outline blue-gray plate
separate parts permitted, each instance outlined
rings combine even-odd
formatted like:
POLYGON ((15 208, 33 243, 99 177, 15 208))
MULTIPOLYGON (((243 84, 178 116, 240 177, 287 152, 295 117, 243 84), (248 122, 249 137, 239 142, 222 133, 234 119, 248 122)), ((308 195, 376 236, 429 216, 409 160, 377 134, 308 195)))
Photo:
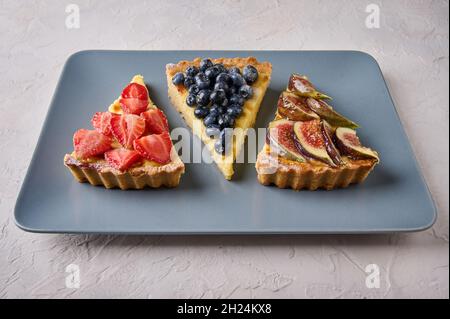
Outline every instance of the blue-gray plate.
POLYGON ((288 234, 311 233, 363 233, 417 231, 430 227, 435 221, 436 213, 434 205, 399 119, 378 64, 372 57, 362 52, 347 51, 83 51, 71 56, 66 63, 52 101, 34 154, 15 206, 15 219, 18 226, 26 231, 52 233, 186 234, 288 234), (149 86, 152 98, 166 114, 172 128, 185 126, 180 116, 171 106, 167 96, 165 64, 199 57, 237 57, 253 56, 271 62, 273 66, 272 80, 258 115, 256 126, 263 128, 273 118, 279 93, 285 88, 290 74, 296 72, 306 74, 320 90, 333 97, 332 105, 340 112, 360 124, 359 135, 363 142, 380 152, 381 162, 363 184, 332 191, 295 191, 259 185, 253 163, 237 164, 234 181, 226 181, 214 164, 187 164, 180 186, 174 189, 150 189, 135 191, 110 190, 76 182, 63 163, 64 154, 72 150, 72 135, 79 128, 89 128, 93 112, 105 110, 134 74, 142 74, 149 86))

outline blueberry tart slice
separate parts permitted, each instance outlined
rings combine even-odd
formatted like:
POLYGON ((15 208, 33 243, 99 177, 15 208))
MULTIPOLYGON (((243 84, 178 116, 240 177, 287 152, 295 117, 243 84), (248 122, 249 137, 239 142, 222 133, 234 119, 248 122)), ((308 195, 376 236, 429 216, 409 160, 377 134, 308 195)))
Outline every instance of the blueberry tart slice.
POLYGON ((270 62, 260 62, 253 57, 245 58, 231 58, 205 59, 197 58, 192 61, 181 61, 176 64, 167 64, 166 69, 169 97, 173 105, 182 116, 187 124, 204 143, 210 152, 213 159, 226 179, 230 180, 234 173, 233 164, 240 153, 246 137, 248 128, 253 127, 262 101, 270 81, 272 68, 270 62))

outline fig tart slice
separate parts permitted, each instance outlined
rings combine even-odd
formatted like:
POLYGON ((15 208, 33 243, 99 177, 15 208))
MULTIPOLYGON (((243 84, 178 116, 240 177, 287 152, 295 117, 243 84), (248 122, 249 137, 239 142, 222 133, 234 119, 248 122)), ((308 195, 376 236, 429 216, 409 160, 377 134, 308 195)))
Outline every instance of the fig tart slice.
POLYGON ((205 59, 197 58, 192 61, 182 61, 175 64, 167 64, 166 71, 169 97, 173 105, 196 135, 202 140, 225 179, 230 180, 234 174, 233 163, 239 155, 243 146, 249 128, 253 127, 262 101, 270 81, 272 68, 270 62, 260 62, 253 57, 245 58, 231 58, 205 59), (224 138, 232 132, 232 138, 224 138))
POLYGON ((163 112, 150 100, 148 90, 141 75, 136 75, 124 89, 118 99, 111 104, 107 112, 98 112, 93 115, 91 122, 93 127, 89 129, 79 129, 73 136, 74 151, 64 156, 64 164, 71 172, 78 182, 88 182, 93 185, 101 185, 107 188, 134 189, 141 189, 145 187, 174 187, 179 184, 181 176, 184 172, 184 165, 174 148, 170 137, 168 121, 163 112))
POLYGON ((378 153, 362 145, 355 131, 358 125, 335 111, 325 100, 328 96, 317 91, 307 77, 294 73, 290 78, 287 90, 281 93, 278 102, 275 120, 270 123, 267 133, 265 146, 258 156, 256 164, 257 176, 260 183, 264 185, 269 185, 273 184, 280 188, 284 188, 316 190, 320 188, 329 190, 348 186, 352 184, 363 182, 379 161, 378 153))

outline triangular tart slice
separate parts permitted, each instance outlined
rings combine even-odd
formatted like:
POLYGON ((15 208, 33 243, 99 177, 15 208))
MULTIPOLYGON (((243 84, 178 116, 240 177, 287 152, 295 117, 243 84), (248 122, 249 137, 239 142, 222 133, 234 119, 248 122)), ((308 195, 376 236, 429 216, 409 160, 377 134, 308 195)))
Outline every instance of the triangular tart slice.
POLYGON ((277 103, 277 110, 275 118, 269 125, 266 137, 266 143, 258 156, 256 164, 257 176, 260 183, 264 185, 269 185, 273 184, 280 188, 285 188, 315 190, 320 188, 329 190, 346 187, 352 184, 360 183, 364 181, 380 160, 377 152, 361 144, 356 132, 357 124, 338 113, 324 100, 330 98, 322 93, 318 92, 307 77, 299 74, 292 74, 286 91, 282 92, 277 103))
POLYGON ((253 127, 262 101, 271 78, 272 66, 269 62, 260 62, 253 57, 245 58, 221 58, 215 59, 203 58, 197 58, 191 61, 181 61, 176 64, 167 64, 166 71, 169 98, 176 109, 180 113, 187 124, 204 143, 221 172, 227 180, 231 179, 234 173, 233 164, 241 151, 249 128, 253 127))
POLYGON ((184 165, 174 148, 170 137, 168 121, 165 115, 150 99, 148 90, 141 75, 136 75, 124 89, 118 99, 112 103, 106 112, 96 112, 92 117, 91 123, 92 127, 88 129, 80 129, 75 132, 73 138, 74 151, 64 156, 64 162, 78 182, 88 182, 93 185, 101 185, 107 188, 136 189, 147 187, 157 188, 162 186, 167 187, 174 187, 179 184, 181 176, 185 170, 184 165))

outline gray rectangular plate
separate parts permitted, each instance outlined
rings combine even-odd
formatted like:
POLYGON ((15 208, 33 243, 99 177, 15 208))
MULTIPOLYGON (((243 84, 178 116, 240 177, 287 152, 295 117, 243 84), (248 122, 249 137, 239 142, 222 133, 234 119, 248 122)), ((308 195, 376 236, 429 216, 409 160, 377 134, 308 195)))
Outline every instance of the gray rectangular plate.
POLYGON ((71 56, 66 63, 49 110, 40 138, 15 207, 16 225, 25 230, 35 232, 80 233, 167 234, 276 234, 317 233, 367 233, 423 230, 431 226, 436 218, 435 207, 422 177, 390 96, 378 64, 372 57, 362 52, 348 51, 155 51, 82 51, 71 56), (278 95, 285 87, 292 71, 307 74, 318 88, 334 98, 332 103, 336 109, 360 124, 359 134, 363 142, 380 152, 381 163, 363 184, 335 191, 298 192, 262 186, 257 182, 254 164, 238 164, 234 180, 226 182, 214 164, 187 164, 180 186, 175 189, 149 189, 138 191, 110 190, 76 182, 63 164, 64 153, 72 151, 72 134, 79 128, 89 128, 92 114, 97 111, 103 111, 118 95, 134 74, 142 74, 149 85, 152 99, 166 112, 172 128, 186 125, 169 103, 165 75, 165 64, 199 57, 237 57, 253 56, 273 63, 272 80, 258 115, 256 127, 264 127, 273 118, 278 95))

